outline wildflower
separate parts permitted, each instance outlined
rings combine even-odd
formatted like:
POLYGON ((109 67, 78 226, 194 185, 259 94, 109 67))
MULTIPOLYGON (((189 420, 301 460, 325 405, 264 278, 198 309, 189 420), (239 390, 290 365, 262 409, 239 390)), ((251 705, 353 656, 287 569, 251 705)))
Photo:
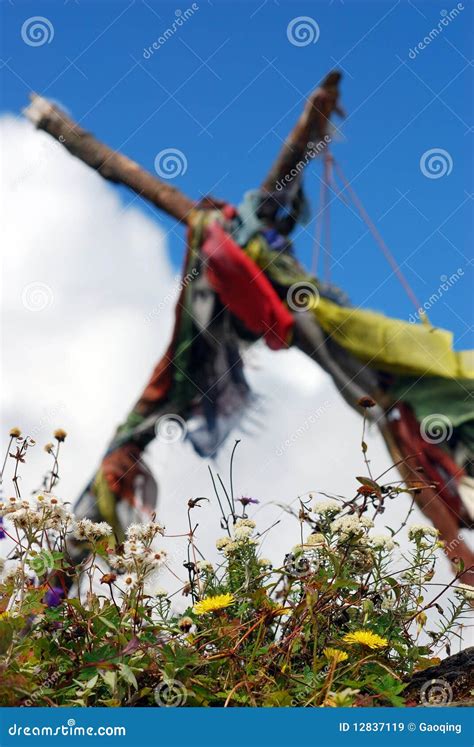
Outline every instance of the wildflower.
POLYGON ((388 641, 379 635, 367 630, 360 630, 348 633, 343 637, 343 641, 348 644, 357 644, 365 646, 372 649, 384 648, 388 645, 388 641))
POLYGON ((246 540, 252 535, 253 531, 251 527, 243 525, 244 526, 236 526, 234 530, 234 536, 236 540, 246 540))
POLYGON ((73 528, 74 537, 79 540, 84 540, 93 541, 109 535, 112 533, 112 528, 105 522, 96 523, 86 518, 76 522, 73 528))
POLYGON ((236 523, 236 528, 243 527, 247 527, 253 529, 255 529, 256 525, 255 521, 252 520, 247 518, 240 518, 236 523))
POLYGON ((420 541, 423 538, 430 537, 437 538, 439 533, 438 530, 431 526, 423 525, 410 525, 408 532, 408 536, 410 540, 420 541))
POLYGON ((222 537, 216 541, 216 547, 218 551, 224 550, 224 548, 232 542, 230 538, 228 537, 222 537))
POLYGON ((10 514, 10 520, 18 527, 24 530, 28 528, 32 529, 39 528, 43 523, 40 515, 34 511, 28 508, 22 508, 10 514))
POLYGON ((10 563, 8 568, 4 569, 2 576, 2 583, 7 584, 13 581, 13 582, 22 577, 22 571, 21 567, 19 563, 15 561, 10 563))
POLYGON ((238 542, 236 542, 230 541, 230 542, 226 544, 223 550, 225 557, 228 557, 239 548, 239 546, 238 542))
POLYGON ((369 538, 371 544, 374 549, 385 550, 390 551, 394 549, 395 543, 392 538, 388 535, 374 535, 369 538))
POLYGON ((340 513, 341 509, 340 505, 334 499, 329 499, 325 500, 318 501, 314 504, 312 510, 314 512, 323 516, 327 514, 328 515, 333 516, 340 513))
POLYGON ((248 496, 242 496, 236 500, 241 503, 241 505, 245 507, 246 506, 250 504, 257 504, 260 502, 256 499, 248 496))
POLYGON ((154 595, 159 598, 164 598, 168 596, 168 592, 162 587, 158 587, 154 589, 154 595))
POLYGON ((37 504, 37 507, 41 509, 49 515, 64 518, 71 515, 65 507, 61 499, 58 497, 48 492, 43 493, 40 493, 35 496, 35 500, 37 504))
POLYGON ((189 617, 185 616, 178 621, 178 627, 185 633, 189 633, 190 630, 193 624, 193 620, 189 617))
POLYGON ((204 561, 198 561, 196 565, 197 566, 197 570, 201 572, 209 573, 213 572, 214 569, 212 563, 206 560, 202 560, 204 561))
POLYGON ((64 442, 67 436, 67 432, 61 428, 55 430, 53 434, 55 439, 59 442, 64 442))
POLYGON ((164 527, 156 522, 148 522, 143 524, 133 524, 129 526, 126 533, 129 540, 134 541, 140 540, 145 541, 150 541, 154 539, 157 534, 164 535, 164 527))
POLYGON ((369 528, 373 526, 372 520, 367 517, 360 517, 353 513, 352 515, 344 516, 334 520, 330 525, 332 530, 344 537, 359 535, 363 534, 365 528, 369 528))
POLYGON ((61 587, 55 586, 48 589, 45 594, 44 601, 48 607, 52 608, 60 605, 65 596, 64 590, 61 587))
POLYGON ((21 435, 21 429, 17 427, 13 427, 12 429, 11 427, 9 434, 11 438, 19 438, 21 435))
POLYGON ((334 648, 328 647, 323 650, 324 656, 333 663, 336 664, 340 663, 348 659, 348 655, 345 651, 334 648))
POLYGON ((272 563, 269 559, 265 558, 260 558, 259 557, 258 562, 259 567, 264 568, 272 568, 273 564, 272 563))
POLYGON ((141 541, 131 540, 125 540, 123 547, 123 553, 124 557, 131 558, 133 559, 134 556, 142 556, 145 552, 145 547, 141 541))
POLYGON ((137 574, 130 573, 125 575, 121 578, 121 582, 124 584, 126 589, 128 590, 132 590, 138 586, 138 579, 136 575, 137 574))
POLYGON ((116 581, 117 577, 118 576, 114 573, 107 573, 102 576, 100 580, 100 583, 110 585, 116 581))
POLYGON ((53 451, 54 447, 53 443, 49 442, 46 445, 45 443, 44 450, 45 452, 51 454, 53 451))
POLYGON ((226 608, 234 603, 234 595, 227 593, 225 594, 205 598, 194 605, 193 610, 196 615, 201 615, 221 610, 226 608))
POLYGON ((165 550, 161 549, 162 550, 158 550, 151 553, 151 562, 153 566, 158 567, 163 564, 166 560, 167 556, 167 552, 165 550))
POLYGON ((317 533, 312 533, 306 538, 305 543, 306 546, 316 547, 326 545, 327 543, 326 539, 323 534, 317 533))
POLYGON ((460 583, 455 587, 455 591, 458 595, 462 595, 465 599, 470 600, 474 600, 474 587, 468 584, 460 583))

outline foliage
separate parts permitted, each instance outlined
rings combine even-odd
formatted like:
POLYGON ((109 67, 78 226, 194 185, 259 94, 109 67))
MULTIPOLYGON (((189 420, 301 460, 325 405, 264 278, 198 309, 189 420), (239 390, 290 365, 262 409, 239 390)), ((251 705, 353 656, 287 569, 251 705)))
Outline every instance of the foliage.
POLYGON ((58 476, 58 453, 65 434, 46 449, 55 462, 43 490, 27 501, 19 495, 18 468, 32 442, 14 431, 9 445, 16 443, 14 483, 16 494, 0 506, 15 549, 3 567, 0 588, 0 705, 69 706, 395 706, 405 704, 403 693, 411 674, 439 661, 434 654, 446 643, 468 606, 466 595, 460 594, 447 613, 438 605, 444 589, 431 591, 437 552, 442 545, 433 527, 410 527, 411 551, 399 559, 395 531, 382 535, 373 533, 374 518, 383 512, 385 502, 401 493, 400 486, 382 485, 371 478, 359 478, 360 487, 353 499, 300 500, 296 521, 300 538, 277 568, 260 556, 261 534, 247 513, 256 501, 248 497, 235 498, 232 480, 229 489, 212 475, 224 536, 216 540, 220 560, 213 565, 200 554, 193 518, 205 498, 190 499, 187 506, 187 558, 183 561, 187 577, 172 594, 155 585, 168 559, 159 545, 166 530, 155 521, 129 527, 124 545, 115 544, 109 525, 77 520, 54 491, 58 476), (79 542, 90 551, 80 564, 72 564, 71 547, 79 542), (438 630, 428 630, 427 611, 435 606, 439 612, 438 630), (111 569, 96 582, 99 559, 106 560, 111 569), (60 591, 74 583, 77 593, 67 597, 60 591), (185 599, 184 613, 176 613, 176 599, 185 599))

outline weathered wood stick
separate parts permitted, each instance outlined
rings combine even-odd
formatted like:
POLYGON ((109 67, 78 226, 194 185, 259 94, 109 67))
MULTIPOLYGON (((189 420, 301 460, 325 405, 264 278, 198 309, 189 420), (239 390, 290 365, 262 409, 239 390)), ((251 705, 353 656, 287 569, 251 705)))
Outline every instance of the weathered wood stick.
POLYGON ((46 132, 58 141, 72 154, 96 170, 107 180, 124 184, 162 210, 181 222, 186 223, 188 215, 196 203, 174 187, 158 179, 135 162, 101 142, 77 124, 65 113, 46 99, 36 94, 31 94, 31 103, 23 112, 37 128, 46 132))
POLYGON ((332 71, 323 80, 320 85, 307 100, 305 107, 298 121, 286 140, 268 175, 262 184, 262 188, 269 193, 275 192, 277 184, 282 182, 289 173, 303 160, 303 166, 313 158, 307 151, 311 151, 316 155, 327 147, 330 129, 330 119, 333 111, 344 117, 344 112, 339 103, 339 85, 342 75, 339 71, 332 71))

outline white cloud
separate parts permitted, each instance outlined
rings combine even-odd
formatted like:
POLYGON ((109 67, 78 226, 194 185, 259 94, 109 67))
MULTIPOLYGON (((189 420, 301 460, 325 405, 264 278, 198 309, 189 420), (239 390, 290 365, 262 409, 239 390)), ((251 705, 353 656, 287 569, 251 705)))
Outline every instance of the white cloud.
MULTIPOLYGON (((34 435, 38 442, 22 482, 25 492, 37 486, 49 460, 41 449, 55 427, 62 426, 69 432, 62 462, 62 480, 58 491, 65 500, 73 500, 93 471, 110 436, 137 397, 167 343, 172 328, 172 303, 165 303, 159 314, 149 314, 171 293, 176 294, 175 272, 167 256, 164 236, 155 223, 133 205, 126 209, 116 192, 97 175, 25 121, 5 116, 1 121, 5 175, 1 198, 4 211, 3 284, 3 434, 13 424, 34 435), (39 303, 45 310, 30 310, 38 301, 38 296, 25 304, 25 288, 38 282, 39 303)), ((279 518, 282 522, 266 537, 263 553, 277 560, 297 541, 297 526, 275 504, 296 503, 297 496, 319 491, 353 495, 356 475, 366 473, 360 449, 361 419, 344 404, 328 377, 297 350, 273 353, 259 345, 250 356, 247 373, 254 390, 262 396, 255 414, 261 425, 250 434, 234 434, 243 438, 236 455, 235 484, 237 494, 249 494, 261 500, 256 512, 263 529, 279 518)), ((188 444, 152 444, 147 458, 160 483, 159 515, 172 533, 186 532, 185 513, 188 498, 203 494, 213 498, 206 462, 198 458, 188 444)), ((195 510, 201 549, 213 551, 214 540, 220 533, 215 500, 195 510)), ((373 432, 368 438, 374 474, 381 473, 390 463, 380 436, 373 432)), ((402 495, 390 504, 380 523, 396 526, 407 511, 409 499, 402 495)), ((230 453, 233 443, 232 435, 214 466, 227 481, 230 453)), ((449 565, 442 559, 439 580, 450 578, 449 565)), ((427 523, 417 510, 412 521, 427 523)))

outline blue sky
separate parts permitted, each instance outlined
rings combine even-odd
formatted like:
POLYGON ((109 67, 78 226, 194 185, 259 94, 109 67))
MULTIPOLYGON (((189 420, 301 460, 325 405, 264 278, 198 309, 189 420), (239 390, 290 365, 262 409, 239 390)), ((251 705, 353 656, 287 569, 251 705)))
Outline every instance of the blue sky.
MULTIPOLYGON (((187 171, 172 182, 192 197, 209 192, 236 202, 245 190, 258 185, 303 106, 304 97, 327 71, 335 66, 344 70, 343 103, 350 117, 342 126, 344 137, 332 149, 423 303, 438 290, 443 278, 463 269, 458 281, 430 308, 432 323, 454 330, 456 347, 472 346, 472 229, 472 99, 471 94, 472 4, 465 1, 463 10, 412 60, 408 53, 458 4, 438 2, 351 1, 313 2, 200 0, 190 18, 147 60, 143 54, 173 23, 178 9, 183 12, 193 4, 187 0, 179 4, 153 0, 24 2, 1 1, 3 21, 1 82, 2 112, 19 113, 31 89, 62 103, 85 128, 153 171, 155 156, 164 148, 177 148, 186 155, 187 171), (29 46, 21 37, 22 24, 33 15, 46 17, 55 30, 51 43, 29 46), (296 17, 308 16, 319 26, 318 42, 299 47, 289 42, 288 24, 296 17), (423 175, 419 158, 433 148, 446 150, 452 172, 434 180, 423 175)), ((347 291, 354 302, 406 319, 413 308, 362 223, 343 203, 332 205, 333 280, 347 291)), ((142 203, 142 209, 166 229, 172 258, 179 265, 183 252, 183 232, 171 220, 142 203)), ((308 265, 310 261, 314 223, 295 236, 297 255, 308 265)), ((319 191, 321 164, 316 162, 306 171, 306 189, 315 210, 319 191)), ((123 190, 124 204, 134 197, 123 190)), ((139 274, 129 282, 140 284, 139 274)))

